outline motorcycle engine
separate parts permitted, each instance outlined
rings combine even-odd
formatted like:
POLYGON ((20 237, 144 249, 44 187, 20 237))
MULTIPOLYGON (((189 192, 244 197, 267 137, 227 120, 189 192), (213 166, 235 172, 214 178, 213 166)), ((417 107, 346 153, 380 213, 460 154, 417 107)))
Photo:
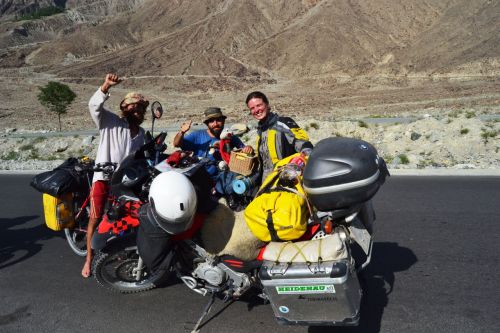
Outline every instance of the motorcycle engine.
POLYGON ((182 281, 191 289, 205 296, 208 291, 208 285, 215 287, 222 287, 232 296, 240 296, 251 287, 252 283, 250 276, 246 273, 234 271, 229 267, 215 260, 214 256, 209 254, 201 247, 193 243, 189 244, 198 256, 194 261, 196 262, 195 267, 190 276, 185 276, 181 277, 182 281), (207 284, 199 283, 203 281, 207 284), (224 286, 229 281, 228 285, 224 286))
POLYGON ((214 266, 207 262, 201 262, 196 268, 193 273, 194 276, 206 281, 212 285, 217 286, 221 284, 226 281, 227 277, 226 273, 222 269, 217 266, 214 266))

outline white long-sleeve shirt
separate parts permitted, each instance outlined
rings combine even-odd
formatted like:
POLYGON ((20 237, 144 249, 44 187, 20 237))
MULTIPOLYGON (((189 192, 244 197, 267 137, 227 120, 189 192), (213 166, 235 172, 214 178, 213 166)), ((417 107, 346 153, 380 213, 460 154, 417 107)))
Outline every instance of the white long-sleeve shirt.
MULTIPOLYGON (((89 101, 89 110, 92 118, 97 126, 99 133, 99 145, 95 160, 96 164, 106 162, 120 163, 125 157, 139 149, 144 143, 144 129, 141 128, 136 136, 132 138, 127 120, 117 115, 104 107, 105 101, 109 98, 109 94, 104 94, 99 87, 89 101)), ((100 180, 107 180, 102 172, 94 172, 93 182, 100 180)))

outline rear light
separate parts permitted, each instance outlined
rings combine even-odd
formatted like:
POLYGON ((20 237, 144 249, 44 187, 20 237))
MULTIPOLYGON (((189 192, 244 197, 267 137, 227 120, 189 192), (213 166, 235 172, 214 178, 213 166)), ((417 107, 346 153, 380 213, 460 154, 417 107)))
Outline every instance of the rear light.
POLYGON ((333 224, 332 220, 326 220, 323 224, 323 231, 327 234, 331 234, 333 230, 333 224))

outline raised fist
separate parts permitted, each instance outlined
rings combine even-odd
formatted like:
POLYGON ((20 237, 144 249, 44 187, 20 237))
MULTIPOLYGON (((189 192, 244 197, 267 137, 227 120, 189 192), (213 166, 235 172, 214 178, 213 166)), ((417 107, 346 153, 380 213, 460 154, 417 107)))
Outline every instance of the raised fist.
POLYGON ((118 84, 123 81, 118 75, 112 73, 108 73, 105 78, 105 80, 102 86, 101 87, 101 91, 105 93, 107 93, 110 87, 114 86, 118 84))

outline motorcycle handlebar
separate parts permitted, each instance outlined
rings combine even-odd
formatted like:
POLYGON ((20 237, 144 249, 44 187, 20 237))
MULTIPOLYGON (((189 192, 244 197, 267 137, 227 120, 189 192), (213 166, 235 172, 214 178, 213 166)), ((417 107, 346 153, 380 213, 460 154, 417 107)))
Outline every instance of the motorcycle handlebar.
POLYGON ((118 164, 117 163, 109 162, 104 162, 102 163, 98 163, 92 167, 92 171, 97 172, 104 172, 104 173, 109 175, 113 173, 116 169, 118 164))
POLYGON ((165 132, 161 132, 157 137, 155 140, 155 145, 154 149, 157 151, 163 148, 163 145, 166 138, 167 133, 165 132))
POLYGON ((77 165, 75 166, 75 170, 79 172, 85 171, 102 172, 109 175, 113 173, 116 169, 118 164, 113 162, 105 162, 101 163, 98 163, 94 165, 88 164, 83 164, 77 165))

